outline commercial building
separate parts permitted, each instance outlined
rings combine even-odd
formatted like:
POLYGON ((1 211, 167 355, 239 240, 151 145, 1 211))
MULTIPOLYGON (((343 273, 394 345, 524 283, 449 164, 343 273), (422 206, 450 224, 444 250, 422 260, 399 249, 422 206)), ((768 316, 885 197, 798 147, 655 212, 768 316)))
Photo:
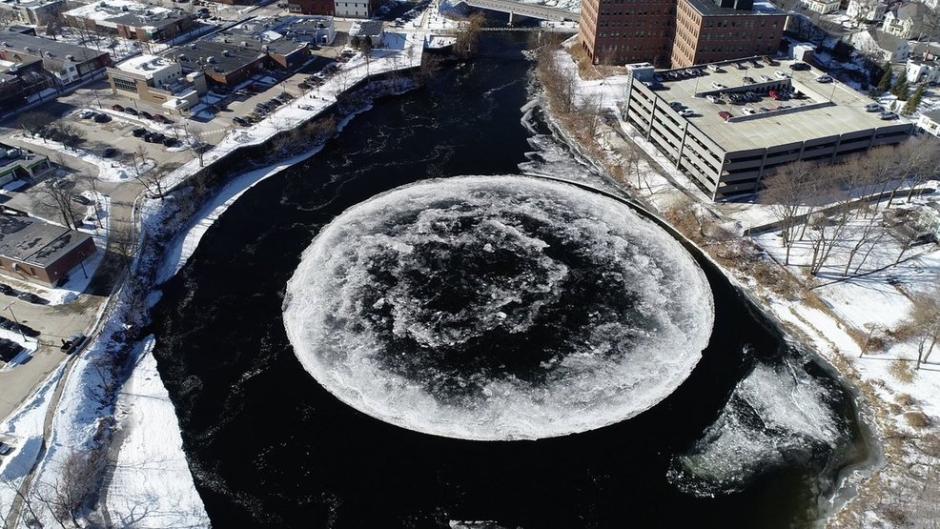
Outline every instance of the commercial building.
POLYGON ((149 42, 156 42, 171 39, 192 29, 194 24, 194 16, 180 10, 142 4, 129 0, 100 0, 62 13, 63 20, 70 26, 99 33, 116 35, 128 39, 149 42))
POLYGON ((10 182, 22 178, 33 178, 52 168, 47 157, 19 148, 9 146, 4 144, 0 144, 0 185, 5 185, 10 182))
POLYGON ((307 15, 314 15, 333 16, 335 13, 335 4, 334 0, 288 0, 288 10, 292 13, 307 15))
POLYGON ((209 82, 224 86, 233 86, 237 85, 263 70, 266 57, 266 52, 244 48, 234 44, 207 40, 200 40, 185 46, 174 48, 161 55, 179 63, 185 73, 202 72, 209 82))
POLYGON ((624 119, 638 129, 682 171, 715 200, 753 194, 761 189, 761 180, 783 164, 801 160, 827 161, 842 155, 866 151, 872 147, 904 141, 912 131, 912 124, 895 116, 882 116, 867 97, 840 83, 831 82, 819 71, 811 68, 797 71, 790 68, 794 61, 769 62, 756 57, 684 69, 657 71, 649 64, 629 65, 630 79, 624 111, 624 119))
POLYGON ((354 22, 350 25, 349 33, 351 42, 360 41, 365 39, 369 40, 373 48, 377 48, 382 46, 384 31, 383 23, 378 20, 368 20, 370 21, 354 22))
POLYGON ((95 75, 111 64, 109 53, 62 42, 16 32, 0 30, 0 60, 21 64, 31 63, 37 59, 41 60, 43 69, 54 77, 59 85, 68 85, 95 75))
POLYGON ((254 51, 265 56, 267 65, 272 67, 291 68, 300 66, 312 57, 307 42, 284 37, 288 24, 287 17, 272 17, 248 21, 214 35, 211 39, 216 42, 246 50, 254 51))
POLYGON ((17 63, 0 59, 0 116, 9 110, 17 109, 28 103, 41 97, 44 91, 53 86, 53 80, 44 72, 41 58, 36 57, 32 58, 24 58, 23 62, 17 63))
POLYGON ((151 55, 140 55, 122 62, 112 68, 108 68, 108 78, 113 94, 141 100, 173 110, 185 110, 197 104, 201 95, 207 92, 207 86, 204 74, 198 71, 184 74, 180 64, 163 57, 151 55))
POLYGON ((705 60, 718 60, 738 56, 773 53, 777 50, 787 16, 765 0, 670 0, 626 2, 622 0, 582 0, 579 39, 582 46, 594 63, 617 64, 644 62, 681 67, 705 60))
POLYGON ((355 18, 371 18, 377 7, 377 0, 335 0, 334 5, 334 13, 336 17, 355 18))
POLYGON ((755 4, 750 0, 723 0, 718 3, 707 0, 677 0, 677 24, 674 44, 672 49, 671 64, 673 68, 682 68, 694 65, 756 55, 775 55, 782 39, 787 15, 771 5, 763 2, 755 4))
POLYGON ((0 215, 0 273, 28 281, 51 286, 55 286, 67 280, 69 272, 95 253, 96 249, 91 236, 85 233, 68 229, 28 217, 5 215, 0 215))
POLYGON ((66 9, 66 0, 0 0, 0 16, 7 15, 13 20, 23 24, 44 25, 53 20, 57 19, 60 13, 66 9))

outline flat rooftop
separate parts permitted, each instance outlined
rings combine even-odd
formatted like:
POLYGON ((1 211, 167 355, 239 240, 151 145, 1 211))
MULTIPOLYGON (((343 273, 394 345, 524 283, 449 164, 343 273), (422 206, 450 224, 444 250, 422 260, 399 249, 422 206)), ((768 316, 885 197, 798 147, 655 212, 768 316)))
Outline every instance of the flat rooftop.
POLYGON ((184 69, 197 71, 201 71, 205 65, 207 71, 211 70, 223 74, 231 73, 265 57, 260 51, 241 47, 237 45, 208 40, 200 40, 183 46, 172 48, 163 54, 163 56, 179 62, 184 69))
POLYGON ((871 99, 838 81, 822 83, 815 80, 825 72, 812 67, 808 70, 794 71, 789 65, 801 61, 789 60, 777 60, 775 66, 757 58, 715 63, 721 69, 717 72, 703 64, 683 69, 657 71, 656 75, 662 86, 654 92, 668 103, 676 102, 695 113, 686 119, 725 150, 729 152, 761 149, 854 132, 893 126, 908 122, 904 120, 881 120, 878 112, 867 112, 865 106, 874 103, 871 99), (721 96, 723 90, 773 83, 785 79, 780 75, 787 75, 792 88, 803 93, 807 98, 776 101, 765 95, 759 102, 733 105, 727 96, 721 96), (733 115, 732 121, 727 122, 718 114, 724 111, 733 115), (712 103, 707 98, 708 94, 720 97, 720 103, 712 103), (750 115, 745 112, 746 107, 754 110, 756 114, 750 115))
POLYGON ((708 16, 723 15, 721 16, 748 15, 782 15, 786 13, 767 0, 755 0, 752 9, 748 10, 741 10, 719 6, 713 0, 686 0, 690 5, 703 15, 708 16))
POLYGON ((146 14, 150 16, 164 16, 169 14, 173 11, 167 8, 156 6, 150 6, 130 0, 100 0, 66 11, 64 14, 75 17, 102 21, 128 14, 146 14))
MULTIPOLYGON (((0 30, 0 52, 16 51, 21 54, 39 57, 39 50, 43 51, 43 55, 47 60, 54 59, 61 61, 69 56, 73 56, 76 62, 82 62, 109 54, 105 51, 97 51, 84 47, 50 39, 8 31, 0 30)), ((25 59, 19 62, 26 62, 25 59)))
POLYGON ((65 228, 28 217, 0 215, 0 255, 23 262, 36 264, 43 267, 50 265, 91 237, 87 234, 81 232, 69 230, 65 228))

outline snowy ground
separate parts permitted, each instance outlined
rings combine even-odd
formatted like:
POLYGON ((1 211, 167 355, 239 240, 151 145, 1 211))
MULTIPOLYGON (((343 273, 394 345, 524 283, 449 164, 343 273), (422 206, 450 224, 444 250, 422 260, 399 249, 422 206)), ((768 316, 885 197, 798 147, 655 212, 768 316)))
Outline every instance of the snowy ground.
MULTIPOLYGON (((78 148, 70 148, 58 142, 42 138, 36 138, 26 134, 19 134, 14 137, 26 143, 60 151, 98 167, 98 176, 100 180, 110 182, 119 182, 131 180, 135 177, 136 173, 134 168, 117 160, 104 158, 93 152, 78 148)), ((139 169, 142 174, 152 169, 155 165, 153 160, 148 159, 139 169)))
POLYGON ((53 372, 50 376, 20 408, 0 424, 0 440, 14 448, 14 452, 0 459, 0 520, 6 519, 18 488, 36 461, 42 443, 44 422, 52 394, 64 371, 65 365, 63 364, 53 372))
POLYGON ((160 378, 152 351, 155 340, 148 336, 133 373, 118 396, 117 415, 123 439, 118 459, 107 493, 106 508, 115 527, 158 528, 179 527, 195 528, 210 526, 203 503, 197 492, 183 451, 178 422, 173 404, 160 378))

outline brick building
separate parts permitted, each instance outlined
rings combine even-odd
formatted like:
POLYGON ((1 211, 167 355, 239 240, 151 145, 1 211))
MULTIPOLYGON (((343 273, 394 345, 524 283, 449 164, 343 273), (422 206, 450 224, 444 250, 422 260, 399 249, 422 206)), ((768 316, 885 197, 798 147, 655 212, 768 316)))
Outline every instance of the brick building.
POLYGON ((147 42, 157 42, 171 39, 192 29, 195 24, 193 15, 180 10, 142 4, 131 0, 101 0, 63 12, 62 17, 66 24, 70 26, 101 34, 114 35, 129 39, 147 42))
POLYGON ((335 13, 335 4, 334 0, 289 0, 288 5, 290 13, 309 15, 320 15, 333 16, 335 13))
POLYGON ((676 35, 672 51, 671 62, 672 68, 681 68, 694 65, 756 55, 773 55, 777 52, 782 38, 787 15, 775 8, 760 4, 753 6, 752 0, 723 1, 721 6, 708 0, 678 0, 677 13, 676 35))
POLYGON ((7 215, 0 215, 0 272, 23 280, 51 286, 55 286, 67 280, 70 272, 97 251, 91 235, 50 224, 33 218, 7 215))
POLYGON ((644 0, 633 2, 622 0, 582 0, 579 40, 594 63, 618 64, 643 62, 680 67, 702 62, 721 60, 735 57, 776 53, 782 35, 787 15, 765 0, 756 3, 752 0, 644 0))

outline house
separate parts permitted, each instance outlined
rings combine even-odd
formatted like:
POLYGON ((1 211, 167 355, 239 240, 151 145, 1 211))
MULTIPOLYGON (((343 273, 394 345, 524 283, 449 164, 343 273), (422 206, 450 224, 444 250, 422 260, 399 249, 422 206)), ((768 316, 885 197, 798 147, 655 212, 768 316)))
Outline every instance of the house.
POLYGON ((888 6, 885 2, 878 0, 849 0, 846 10, 846 15, 853 18, 858 21, 865 22, 876 22, 883 19, 887 11, 888 6))
POLYGON ((0 17, 7 15, 13 20, 23 24, 40 25, 44 25, 58 18, 61 12, 65 10, 67 5, 66 0, 0 0, 0 17))
POLYGON ((908 59, 906 66, 906 76, 909 83, 917 83, 921 82, 930 83, 940 83, 940 43, 919 43, 914 46, 914 50, 910 59, 908 59))
POLYGON ((89 78, 103 71, 106 67, 111 65, 110 55, 105 51, 99 51, 59 41, 0 29, 0 60, 21 64, 30 63, 37 59, 41 60, 43 69, 54 77, 57 84, 65 86, 89 78))
POLYGON ((351 42, 356 40, 369 39, 373 48, 379 48, 382 44, 384 31, 382 22, 377 20, 370 20, 368 21, 354 22, 350 25, 349 34, 351 42))
POLYGON ((27 281, 50 286, 56 286, 67 280, 71 271, 97 252, 91 235, 77 231, 71 230, 30 217, 7 215, 0 215, 0 273, 27 281))
POLYGON ((131 0, 100 0, 67 11, 62 14, 63 20, 70 26, 93 32, 118 36, 129 39, 147 42, 157 42, 167 40, 189 31, 193 28, 195 19, 193 15, 180 10, 142 4, 131 0))
POLYGON ((902 62, 907 60, 912 52, 911 44, 906 40, 877 29, 871 29, 850 34, 846 37, 851 45, 861 53, 870 57, 877 62, 902 62))
POLYGON ((824 14, 834 13, 840 9, 840 0, 801 0, 801 3, 806 9, 815 13, 824 14))
POLYGON ((0 185, 5 185, 10 182, 18 179, 27 178, 32 178, 43 173, 52 168, 47 157, 19 148, 9 146, 4 144, 0 144, 0 185))
POLYGON ((940 138, 940 108, 920 115, 916 124, 919 129, 927 133, 940 138))
POLYGON ((181 65, 164 57, 143 54, 126 60, 112 68, 108 68, 108 78, 113 94, 132 98, 177 110, 185 110, 197 104, 201 95, 207 92, 206 76, 201 72, 193 72, 188 75, 184 75, 181 65))
POLYGON ((931 29, 927 23, 928 18, 931 14, 931 9, 920 2, 906 2, 895 9, 886 13, 884 17, 882 28, 887 33, 903 39, 919 39, 923 33, 931 29))
POLYGON ((230 87, 237 85, 263 70, 266 54, 261 51, 241 47, 235 44, 219 42, 212 40, 200 40, 181 47, 173 48, 161 55, 166 58, 178 62, 185 72, 202 72, 210 83, 230 87))

